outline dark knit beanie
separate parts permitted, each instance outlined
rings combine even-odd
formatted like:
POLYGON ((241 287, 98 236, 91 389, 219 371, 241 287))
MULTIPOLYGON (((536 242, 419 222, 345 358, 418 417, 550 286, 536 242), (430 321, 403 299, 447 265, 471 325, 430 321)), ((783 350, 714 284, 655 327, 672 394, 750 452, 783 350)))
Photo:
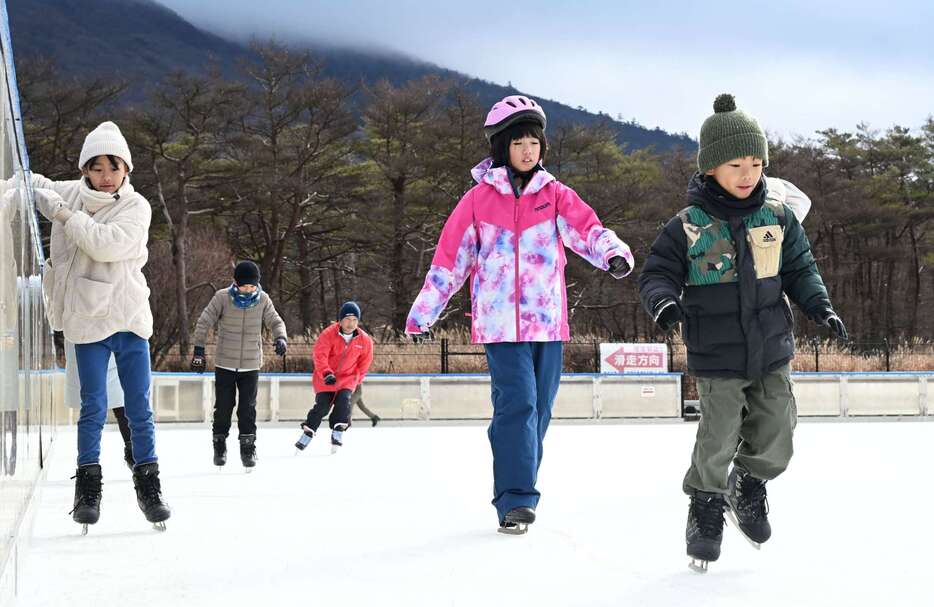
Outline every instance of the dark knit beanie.
POLYGON ((358 304, 352 301, 349 301, 344 303, 341 307, 337 320, 339 321, 348 316, 355 316, 359 320, 361 317, 361 312, 360 308, 358 304))
POLYGON ((249 285, 260 285, 260 269, 253 261, 243 261, 238 263, 234 271, 234 281, 238 286, 249 285))
POLYGON ((764 168, 768 166, 768 143, 764 132, 753 117, 737 109, 734 97, 729 94, 720 94, 714 102, 714 114, 708 117, 701 127, 697 163, 698 169, 702 172, 712 169, 733 159, 751 156, 762 159, 764 168))

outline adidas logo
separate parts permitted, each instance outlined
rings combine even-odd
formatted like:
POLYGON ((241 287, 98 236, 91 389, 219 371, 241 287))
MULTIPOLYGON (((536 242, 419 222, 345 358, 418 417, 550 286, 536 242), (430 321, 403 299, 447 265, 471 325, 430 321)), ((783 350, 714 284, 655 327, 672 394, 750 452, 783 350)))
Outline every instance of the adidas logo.
POLYGON ((767 231, 763 237, 763 241, 764 243, 775 242, 776 240, 775 238, 770 231, 767 231))

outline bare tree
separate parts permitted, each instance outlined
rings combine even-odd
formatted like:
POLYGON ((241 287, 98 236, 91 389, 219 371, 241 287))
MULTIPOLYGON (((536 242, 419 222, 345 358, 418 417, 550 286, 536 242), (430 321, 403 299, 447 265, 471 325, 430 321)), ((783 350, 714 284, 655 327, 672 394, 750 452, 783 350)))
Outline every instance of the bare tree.
MULTIPOLYGON (((313 61, 308 52, 296 52, 275 43, 254 45, 259 61, 243 65, 243 70, 252 83, 246 94, 250 100, 250 111, 243 119, 235 149, 246 183, 234 194, 241 202, 237 205, 239 224, 244 237, 237 241, 237 250, 259 259, 265 284, 269 291, 280 293, 287 287, 286 299, 297 294, 303 310, 308 305, 309 274, 299 274, 299 285, 284 274, 291 269, 313 270, 315 263, 307 259, 309 240, 324 239, 339 229, 342 217, 340 191, 352 153, 350 138, 357 128, 350 107, 351 91, 338 82, 321 76, 321 66, 313 61)), ((303 325, 311 321, 303 316, 303 325)))
POLYGON ((157 206, 162 212, 168 231, 175 278, 174 290, 177 325, 175 331, 182 356, 189 351, 191 322, 188 298, 189 254, 187 250, 189 225, 192 217, 215 212, 223 203, 214 194, 217 184, 237 178, 226 155, 227 138, 231 125, 238 121, 243 112, 243 85, 223 81, 217 76, 197 76, 179 72, 168 76, 151 94, 152 102, 147 108, 131 112, 129 136, 143 164, 149 169, 157 206))

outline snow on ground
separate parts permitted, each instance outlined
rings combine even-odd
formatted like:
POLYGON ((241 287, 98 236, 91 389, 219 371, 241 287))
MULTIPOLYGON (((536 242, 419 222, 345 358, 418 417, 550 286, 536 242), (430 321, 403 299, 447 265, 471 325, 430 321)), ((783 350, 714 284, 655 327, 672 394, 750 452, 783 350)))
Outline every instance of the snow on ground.
POLYGON ((103 436, 104 495, 100 522, 84 538, 70 518, 76 437, 72 429, 59 430, 40 498, 31 547, 24 555, 19 605, 283 606, 296 605, 498 606, 683 605, 743 606, 929 606, 934 595, 927 560, 934 533, 930 527, 934 425, 929 422, 802 422, 796 434, 797 453, 787 474, 769 484, 773 538, 757 553, 731 527, 726 528, 722 555, 705 576, 688 571, 683 538, 688 499, 679 491, 697 427, 691 423, 553 425, 549 432, 539 486, 543 494, 537 521, 525 537, 496 534, 496 514, 489 502, 492 489, 491 457, 483 425, 353 427, 341 452, 331 457, 326 441, 318 439, 297 457, 292 446, 300 431, 293 425, 261 426, 257 444, 260 461, 255 473, 244 475, 231 437, 229 463, 221 473, 211 463, 211 430, 206 426, 160 424, 157 433, 164 494, 174 511, 165 534, 153 531, 136 506, 130 473, 123 465, 119 433, 109 430, 103 436))

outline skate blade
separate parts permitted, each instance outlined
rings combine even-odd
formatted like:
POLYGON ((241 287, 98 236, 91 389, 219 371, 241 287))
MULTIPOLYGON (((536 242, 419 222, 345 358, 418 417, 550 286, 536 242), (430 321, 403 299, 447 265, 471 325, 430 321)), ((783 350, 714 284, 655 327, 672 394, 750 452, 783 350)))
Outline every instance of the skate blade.
POLYGON ((512 527, 500 527, 496 530, 500 533, 508 535, 514 535, 514 536, 527 534, 528 530, 528 525, 523 523, 519 523, 512 527))
POLYGON ((256 468, 252 467, 246 467, 245 466, 244 471, 247 474, 251 474, 254 470, 256 468))
POLYGON ((86 536, 88 533, 88 525, 89 524, 85 523, 83 524, 82 525, 82 529, 81 534, 82 536, 86 536))
POLYGON ((749 538, 741 528, 739 524, 738 518, 733 510, 727 507, 724 512, 730 523, 753 548, 757 550, 761 550, 761 544, 749 538))
POLYGON ((708 572, 708 561, 700 559, 696 559, 692 558, 689 564, 689 568, 697 573, 704 574, 708 572))
POLYGON ((337 453, 340 447, 336 445, 332 445, 331 448, 331 453, 332 455, 337 453))
POLYGON ((167 529, 166 524, 163 520, 162 522, 153 523, 153 529, 160 532, 165 532, 167 529))

